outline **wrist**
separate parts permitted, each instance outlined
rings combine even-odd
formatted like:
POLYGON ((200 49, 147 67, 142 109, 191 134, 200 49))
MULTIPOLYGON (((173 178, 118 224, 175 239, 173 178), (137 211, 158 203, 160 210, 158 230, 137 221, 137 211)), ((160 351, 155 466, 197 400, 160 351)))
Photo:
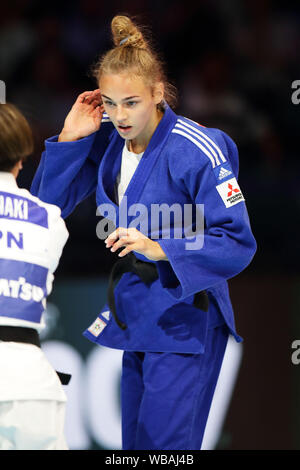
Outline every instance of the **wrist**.
POLYGON ((67 142, 76 141, 80 139, 80 136, 77 135, 71 132, 65 131, 64 128, 60 134, 59 134, 58 138, 58 142, 67 142))
POLYGON ((156 243, 157 254, 158 252, 157 257, 157 261, 168 261, 168 259, 165 253, 158 242, 154 242, 156 243))

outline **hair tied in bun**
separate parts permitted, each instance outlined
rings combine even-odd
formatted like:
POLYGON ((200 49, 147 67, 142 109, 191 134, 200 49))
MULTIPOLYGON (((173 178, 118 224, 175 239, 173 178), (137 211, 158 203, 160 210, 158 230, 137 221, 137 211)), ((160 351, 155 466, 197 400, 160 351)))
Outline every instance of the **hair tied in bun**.
MULTIPOLYGON (((162 61, 152 48, 146 37, 148 33, 149 38, 151 34, 146 32, 146 27, 136 24, 130 17, 121 15, 115 15, 111 22, 111 30, 114 47, 103 54, 94 65, 92 71, 99 85, 102 76, 111 74, 128 73, 143 79, 145 84, 150 87, 152 92, 154 86, 158 83, 164 83, 164 98, 166 103, 175 109, 177 102, 177 91, 175 87, 168 82, 162 61)), ((164 111, 164 103, 160 103, 156 106, 162 111, 164 111)))
POLYGON ((130 37, 131 36, 127 36, 127 37, 121 40, 119 44, 120 46, 124 44, 130 37))

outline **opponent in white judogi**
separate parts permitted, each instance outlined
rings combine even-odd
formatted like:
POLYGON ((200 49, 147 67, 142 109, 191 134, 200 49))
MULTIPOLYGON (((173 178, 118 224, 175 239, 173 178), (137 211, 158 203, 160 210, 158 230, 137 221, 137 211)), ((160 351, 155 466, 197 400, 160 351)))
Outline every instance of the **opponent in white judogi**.
POLYGON ((46 299, 52 290, 53 274, 57 267, 64 246, 69 236, 59 208, 55 205, 44 203, 24 189, 18 187, 13 172, 0 172, 0 449, 24 450, 29 449, 40 450, 67 449, 63 431, 66 396, 58 376, 50 364, 39 346, 38 333, 43 327, 42 315, 46 308, 46 299))

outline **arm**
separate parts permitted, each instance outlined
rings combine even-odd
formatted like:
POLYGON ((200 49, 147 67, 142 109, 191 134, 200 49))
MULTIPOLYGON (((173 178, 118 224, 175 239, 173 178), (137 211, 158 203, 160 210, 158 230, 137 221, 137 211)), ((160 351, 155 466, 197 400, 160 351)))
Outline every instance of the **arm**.
POLYGON ((46 140, 45 147, 39 166, 31 186, 31 192, 46 202, 58 205, 61 209, 63 217, 67 217, 72 212, 76 205, 96 190, 98 169, 101 158, 105 151, 113 126, 109 121, 101 124, 103 109, 100 105, 100 97, 96 89, 95 92, 85 92, 79 96, 67 117, 62 131, 60 135, 46 140))
POLYGON ((49 267, 49 272, 54 273, 57 268, 64 247, 68 239, 69 235, 65 222, 61 216, 61 211, 58 206, 52 205, 47 205, 48 215, 48 228, 49 232, 48 245, 49 267))
MULTIPOLYGON (((238 185, 234 173, 221 181, 217 179, 218 172, 212 168, 211 162, 204 158, 200 151, 190 148, 193 155, 184 166, 178 159, 171 162, 170 167, 173 178, 190 193, 191 199, 194 203, 204 205, 204 218, 205 222, 204 237, 200 234, 192 244, 186 238, 178 239, 162 239, 158 241, 169 262, 158 261, 157 265, 160 279, 162 284, 174 298, 180 300, 235 276, 243 270, 250 262, 256 250, 256 243, 252 233, 245 202, 240 192, 233 193, 236 197, 231 199, 227 197, 230 192, 228 185, 233 183, 233 189, 237 189, 238 185)), ((235 145, 227 136, 226 140, 227 146, 226 155, 228 162, 226 167, 237 170, 237 150, 235 145)))
POLYGON ((97 184, 98 170, 99 164, 107 146, 109 135, 112 129, 110 123, 105 123, 100 131, 77 141, 69 142, 58 142, 57 136, 46 140, 45 147, 38 169, 34 177, 31 188, 31 193, 46 202, 57 205, 61 208, 63 217, 66 218, 74 209, 78 203, 79 203, 95 191, 97 184))
MULTIPOLYGON (((48 243, 47 252, 49 271, 48 271, 46 288, 47 290, 47 296, 51 293, 53 285, 54 273, 58 266, 62 253, 64 247, 67 241, 69 234, 64 221, 61 216, 61 212, 58 206, 52 205, 47 205, 48 219, 48 243)), ((46 305, 43 306, 46 308, 46 305)))

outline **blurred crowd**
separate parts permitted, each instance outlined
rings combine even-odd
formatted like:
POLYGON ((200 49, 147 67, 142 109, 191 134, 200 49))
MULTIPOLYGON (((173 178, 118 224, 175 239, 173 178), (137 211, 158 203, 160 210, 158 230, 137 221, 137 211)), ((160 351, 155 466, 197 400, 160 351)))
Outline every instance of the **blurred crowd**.
MULTIPOLYGON (((300 5, 262 0, 185 0, 141 0, 104 2, 99 0, 52 1, 48 4, 35 0, 12 0, 1 5, 0 26, 0 79, 6 82, 7 100, 19 106, 32 124, 36 142, 34 155, 19 178, 19 184, 28 188, 38 164, 46 138, 59 133, 67 113, 80 92, 98 87, 91 75, 91 65, 112 45, 110 35, 110 21, 115 14, 126 13, 137 16, 141 23, 148 24, 153 33, 153 44, 165 61, 170 81, 177 86, 179 94, 177 113, 182 114, 206 126, 220 128, 229 134, 237 144, 240 156, 240 183, 246 199, 254 233, 258 241, 258 252, 254 262, 249 269, 263 271, 286 270, 291 273, 296 269, 300 251, 296 251, 300 204, 298 184, 300 166, 298 156, 297 133, 300 114, 300 105, 292 104, 292 82, 300 78, 298 54, 300 43, 300 5)), ((96 236, 97 219, 95 197, 89 197, 66 221, 71 234, 59 271, 63 274, 82 276, 105 273, 110 269, 112 259, 96 236)))

